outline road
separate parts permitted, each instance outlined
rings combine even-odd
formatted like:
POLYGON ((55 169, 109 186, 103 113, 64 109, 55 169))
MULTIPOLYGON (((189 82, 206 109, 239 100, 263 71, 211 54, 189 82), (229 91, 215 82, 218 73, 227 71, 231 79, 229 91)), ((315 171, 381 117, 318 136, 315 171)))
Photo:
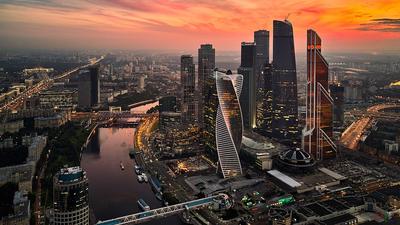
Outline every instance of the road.
MULTIPOLYGON (((340 141, 343 146, 353 151, 358 150, 359 143, 365 133, 372 125, 375 118, 384 118, 385 113, 382 112, 381 111, 385 109, 396 108, 400 108, 400 105, 396 104, 378 104, 380 105, 375 105, 368 108, 365 112, 361 114, 361 118, 350 125, 342 134, 340 141)), ((400 119, 400 115, 395 113, 391 113, 389 118, 394 119, 400 119)))
POLYGON ((22 107, 23 104, 25 100, 26 99, 31 96, 47 89, 53 85, 54 81, 56 81, 67 77, 73 73, 79 70, 95 64, 100 62, 100 61, 104 59, 105 56, 101 56, 99 59, 91 61, 91 62, 85 65, 77 67, 73 69, 63 73, 51 79, 47 78, 38 82, 38 83, 34 85, 30 88, 21 93, 16 97, 6 103, 0 107, 0 112, 7 110, 16 110, 22 107))

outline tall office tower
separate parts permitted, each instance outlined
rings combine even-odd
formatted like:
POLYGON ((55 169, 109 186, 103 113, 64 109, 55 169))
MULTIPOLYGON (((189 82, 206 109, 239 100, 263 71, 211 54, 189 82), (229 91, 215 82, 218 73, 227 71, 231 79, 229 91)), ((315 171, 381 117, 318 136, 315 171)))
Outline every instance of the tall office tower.
POLYGON ((262 100, 257 109, 257 127, 260 132, 264 135, 272 136, 273 105, 273 83, 275 82, 272 64, 268 63, 264 65, 263 72, 263 87, 261 92, 259 93, 262 100))
POLYGON ((197 119, 196 105, 195 96, 195 65, 193 62, 193 57, 190 55, 181 55, 181 74, 182 96, 182 107, 181 111, 182 115, 182 122, 187 123, 194 124, 197 119))
POLYGON ((241 108, 239 101, 243 82, 243 76, 237 74, 233 75, 230 71, 225 72, 215 71, 216 83, 218 98, 218 106, 216 122, 216 140, 218 156, 219 168, 224 178, 230 177, 242 174, 242 170, 239 157, 239 152, 241 147, 243 130, 243 126, 241 108))
POLYGON ((269 61, 269 31, 265 30, 259 30, 254 32, 254 41, 256 45, 255 67, 254 67, 256 79, 256 124, 257 128, 261 128, 264 120, 263 115, 265 110, 264 105, 264 98, 266 90, 264 85, 265 77, 264 72, 263 74, 264 67, 269 61))
POLYGON ((273 127, 273 136, 291 142, 299 140, 298 117, 298 108, 297 83, 295 53, 294 45, 292 24, 288 21, 279 21, 273 20, 273 60, 274 76, 276 77, 276 81, 273 85, 274 104, 272 125, 273 127))
POLYGON ((54 223, 52 224, 59 225, 71 224, 82 225, 89 225, 89 208, 88 185, 88 180, 84 171, 79 167, 62 168, 54 177, 53 184, 53 193, 54 223))
POLYGON ((251 42, 251 43, 242 42, 241 47, 241 63, 238 69, 238 73, 243 76, 243 89, 240 96, 240 102, 242 110, 244 127, 247 129, 252 129, 256 127, 256 79, 254 67, 255 67, 255 63, 256 47, 255 43, 251 42))
POLYGON ((331 139, 332 137, 332 114, 333 100, 328 92, 328 64, 321 53, 321 40, 317 33, 312 30, 307 30, 307 87, 306 110, 306 125, 303 131, 303 138, 302 143, 304 150, 311 154, 316 160, 322 160, 328 158, 336 157, 336 146, 331 139))
POLYGON ((92 66, 88 68, 80 70, 79 73, 78 96, 78 106, 81 108, 90 108, 100 103, 100 92, 99 71, 99 67, 97 66, 92 66))
POLYGON ((211 44, 202 44, 198 51, 198 89, 199 115, 199 124, 203 131, 204 136, 203 138, 205 150, 215 156, 216 156, 215 131, 215 123, 217 111, 218 102, 217 93, 214 74, 213 71, 215 67, 215 50, 211 44))
POLYGON ((159 101, 159 112, 176 112, 177 110, 177 101, 175 96, 164 96, 166 97, 162 97, 159 101))
POLYGON ((339 127, 343 126, 344 120, 344 111, 343 107, 344 101, 344 87, 339 85, 340 84, 333 84, 329 86, 330 92, 330 96, 332 97, 334 105, 333 108, 333 121, 334 127, 339 127))

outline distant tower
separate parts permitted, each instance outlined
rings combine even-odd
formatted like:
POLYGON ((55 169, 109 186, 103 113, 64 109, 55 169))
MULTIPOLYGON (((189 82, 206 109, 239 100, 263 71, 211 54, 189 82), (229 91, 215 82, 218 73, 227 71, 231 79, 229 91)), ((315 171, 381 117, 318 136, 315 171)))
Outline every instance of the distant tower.
POLYGON ((307 87, 306 110, 306 126, 303 130, 303 138, 302 143, 304 150, 311 154, 316 160, 322 160, 328 158, 332 158, 336 156, 336 146, 332 140, 332 114, 333 100, 328 92, 328 64, 321 53, 321 40, 317 33, 312 30, 307 30, 307 87))
POLYGON ((217 93, 214 74, 213 71, 215 67, 215 50, 211 44, 203 44, 198 50, 198 90, 199 112, 199 125, 203 128, 203 132, 204 136, 203 138, 205 150, 210 153, 216 156, 215 131, 215 122, 217 111, 218 101, 217 97, 217 93))
POLYGON ((242 169, 239 157, 239 152, 241 147, 243 130, 242 115, 239 100, 239 95, 240 97, 243 81, 243 76, 238 74, 232 75, 230 71, 226 73, 218 71, 215 71, 216 83, 219 104, 218 107, 216 122, 216 140, 218 156, 219 168, 221 171, 224 178, 230 177, 242 174, 242 169))
POLYGON ((88 180, 84 171, 79 167, 62 168, 54 177, 53 186, 53 200, 54 216, 53 220, 55 225, 73 224, 80 225, 89 225, 89 208, 88 185, 88 180))
POLYGON ((78 96, 78 106, 81 108, 90 108, 99 104, 100 102, 100 89, 99 74, 99 70, 98 66, 92 66, 88 68, 80 70, 79 73, 78 96))
POLYGON ((266 90, 265 85, 265 74, 263 73, 264 67, 269 61, 269 31, 265 30, 259 30, 254 32, 254 41, 256 45, 255 66, 254 68, 256 80, 256 125, 258 129, 263 130, 263 128, 261 128, 262 124, 265 119, 263 116, 265 110, 264 103, 265 94, 266 90))
POLYGON ((193 123, 198 120, 197 115, 195 96, 195 65, 193 62, 193 57, 190 55, 181 55, 181 74, 182 96, 182 107, 181 111, 182 115, 182 120, 186 123, 193 123))
POLYGON ((293 142, 299 140, 298 117, 297 77, 296 72, 295 50, 294 45, 292 24, 288 21, 281 21, 273 20, 273 60, 274 76, 276 77, 276 81, 273 85, 274 104, 272 125, 273 127, 273 135, 277 138, 293 142))
POLYGON ((242 42, 241 47, 241 63, 238 69, 239 74, 243 75, 243 89, 240 96, 240 102, 242 110, 244 127, 247 129, 252 129, 256 127, 256 79, 254 67, 255 67, 255 61, 256 47, 255 43, 251 42, 251 43, 242 42))
POLYGON ((343 107, 344 103, 344 87, 339 85, 340 84, 334 84, 329 86, 330 92, 330 94, 334 102, 333 111, 333 119, 334 127, 339 127, 343 126, 344 120, 344 111, 343 107))

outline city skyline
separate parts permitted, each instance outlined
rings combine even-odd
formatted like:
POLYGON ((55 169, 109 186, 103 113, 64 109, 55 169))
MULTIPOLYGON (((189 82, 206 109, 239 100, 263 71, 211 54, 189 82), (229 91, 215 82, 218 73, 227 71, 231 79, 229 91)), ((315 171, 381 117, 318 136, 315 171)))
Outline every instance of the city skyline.
POLYGON ((389 51, 393 52, 400 51, 400 29, 399 14, 400 4, 396 1, 389 0, 379 1, 357 1, 350 3, 341 0, 329 3, 323 3, 316 1, 288 1, 283 3, 256 1, 249 2, 231 1, 216 2, 207 0, 201 1, 180 1, 160 0, 128 2, 123 0, 113 1, 100 1, 95 3, 90 1, 73 1, 65 2, 54 0, 42 2, 26 0, 22 1, 3 1, 0 5, 0 11, 3 16, 0 25, 7 32, 2 32, 0 38, 3 48, 21 48, 102 49, 106 48, 121 49, 193 50, 201 43, 211 43, 221 51, 239 51, 241 47, 237 43, 252 40, 252 32, 261 29, 272 31, 272 19, 282 20, 287 17, 293 24, 296 50, 304 50, 306 29, 311 28, 318 30, 327 42, 326 51, 331 52, 343 51, 350 52, 354 50, 373 53, 389 51), (237 14, 246 14, 245 18, 240 18, 237 14), (204 21, 205 15, 209 20, 204 21))

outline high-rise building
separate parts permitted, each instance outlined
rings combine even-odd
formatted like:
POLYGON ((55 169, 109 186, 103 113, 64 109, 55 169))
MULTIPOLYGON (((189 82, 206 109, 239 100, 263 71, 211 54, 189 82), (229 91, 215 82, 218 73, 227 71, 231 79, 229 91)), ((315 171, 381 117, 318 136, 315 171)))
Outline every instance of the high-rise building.
POLYGON ((328 158, 336 157, 336 146, 332 140, 332 134, 333 130, 332 117, 333 100, 328 92, 328 64, 321 53, 321 40, 317 33, 313 30, 307 30, 307 87, 306 110, 306 125, 303 131, 303 138, 302 143, 304 150, 312 155, 317 160, 322 160, 328 158))
POLYGON ((78 106, 81 108, 90 108, 100 103, 100 90, 99 71, 99 67, 97 66, 91 66, 91 67, 84 69, 80 70, 79 73, 78 96, 78 106))
POLYGON ((296 64, 292 25, 288 20, 281 21, 273 20, 273 62, 274 76, 276 80, 273 84, 273 93, 274 99, 272 129, 273 127, 273 136, 282 140, 290 141, 290 143, 299 140, 298 117, 298 108, 297 85, 296 64))
POLYGON ((181 71, 182 101, 182 107, 181 111, 182 115, 182 121, 185 123, 189 123, 193 124, 198 119, 196 103, 195 98, 195 65, 193 62, 193 57, 190 55, 181 55, 181 71))
POLYGON ((62 168, 54 177, 53 186, 53 207, 54 211, 53 224, 58 225, 72 224, 81 225, 89 225, 89 208, 88 185, 88 180, 85 172, 79 167, 62 168))
POLYGON ((166 97, 162 97, 159 101, 159 112, 176 112, 177 110, 177 101, 175 96, 164 96, 166 97))
POLYGON ((242 174, 242 169, 239 157, 239 153, 242 141, 243 129, 241 107, 239 102, 243 81, 243 76, 237 74, 233 75, 230 70, 226 72, 215 71, 216 83, 218 98, 218 106, 216 122, 216 143, 217 147, 219 168, 224 178, 230 177, 242 174))
POLYGON ((261 134, 271 136, 272 134, 273 107, 273 85, 275 81, 274 76, 272 64, 268 63, 264 66, 262 74, 263 76, 263 83, 262 88, 259 89, 259 97, 261 98, 260 103, 257 104, 257 127, 261 134))
POLYGON ((264 68, 267 63, 269 63, 269 31, 265 30, 259 30, 254 32, 254 41, 256 45, 255 67, 254 67, 256 79, 256 125, 259 130, 264 130, 261 127, 265 119, 263 115, 265 111, 264 100, 266 92, 265 85, 265 79, 264 68))
POLYGON ((343 107, 344 103, 344 87, 339 85, 340 84, 333 84, 329 86, 330 91, 330 95, 332 98, 334 103, 333 108, 333 119, 334 127, 339 127, 343 126, 344 120, 344 111, 343 107))
POLYGON ((242 42, 241 47, 241 63, 238 69, 238 73, 243 76, 243 89, 240 96, 240 102, 242 110, 244 127, 247 129, 252 129, 256 127, 256 86, 255 65, 256 45, 252 42, 250 43, 242 42))
POLYGON ((211 44, 202 44, 198 51, 198 90, 199 112, 199 124, 203 131, 203 138, 205 150, 215 156, 216 156, 215 131, 215 125, 217 110, 218 102, 217 93, 214 74, 213 71, 215 67, 215 50, 211 44))

